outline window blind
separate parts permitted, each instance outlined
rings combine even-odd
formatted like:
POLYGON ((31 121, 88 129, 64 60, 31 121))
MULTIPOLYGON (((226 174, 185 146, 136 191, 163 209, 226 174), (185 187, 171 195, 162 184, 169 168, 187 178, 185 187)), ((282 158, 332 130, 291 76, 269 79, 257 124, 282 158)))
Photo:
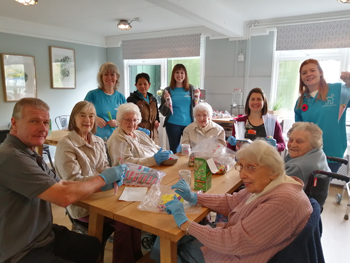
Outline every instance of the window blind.
POLYGON ((144 39, 122 41, 122 53, 123 59, 141 59, 164 58, 191 57, 200 56, 200 34, 192 34, 188 35, 185 35, 144 39))

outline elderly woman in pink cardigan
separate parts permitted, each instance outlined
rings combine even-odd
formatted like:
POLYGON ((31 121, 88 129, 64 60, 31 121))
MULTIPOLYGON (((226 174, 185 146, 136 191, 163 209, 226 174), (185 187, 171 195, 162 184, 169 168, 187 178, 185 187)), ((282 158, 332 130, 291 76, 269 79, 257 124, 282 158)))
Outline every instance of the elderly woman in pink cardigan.
MULTIPOLYGON (((194 193, 185 181, 181 180, 171 187, 188 202, 205 206, 228 217, 228 222, 215 225, 202 225, 187 219, 182 203, 176 199, 171 201, 166 204, 167 213, 172 214, 179 228, 186 232, 186 236, 178 241, 178 262, 218 262, 222 263, 231 262, 267 262, 275 254, 292 242, 305 226, 313 210, 309 200, 303 190, 303 182, 298 178, 285 175, 283 160, 276 149, 263 140, 255 140, 252 144, 246 145, 238 151, 236 156, 238 160, 234 168, 239 171, 240 177, 245 185, 245 189, 233 194, 217 195, 194 193)), ((151 254, 152 259, 158 260, 157 242, 151 254)))

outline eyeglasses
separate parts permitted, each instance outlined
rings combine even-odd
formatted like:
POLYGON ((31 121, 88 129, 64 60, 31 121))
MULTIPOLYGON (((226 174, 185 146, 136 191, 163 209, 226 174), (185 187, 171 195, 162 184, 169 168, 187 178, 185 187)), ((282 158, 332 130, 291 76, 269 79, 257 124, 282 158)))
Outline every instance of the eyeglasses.
POLYGON ((139 119, 127 119, 121 118, 129 124, 132 123, 138 123, 139 121, 139 119))
POLYGON ((247 172, 248 173, 254 173, 260 166, 247 165, 243 166, 242 164, 237 162, 234 167, 238 172, 241 172, 243 170, 247 172))

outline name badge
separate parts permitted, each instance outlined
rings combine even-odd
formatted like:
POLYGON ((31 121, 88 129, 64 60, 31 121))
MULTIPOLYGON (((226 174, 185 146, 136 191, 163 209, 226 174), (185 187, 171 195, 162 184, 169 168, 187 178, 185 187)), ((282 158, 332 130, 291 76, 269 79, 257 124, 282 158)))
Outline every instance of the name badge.
POLYGON ((247 133, 252 135, 256 135, 256 130, 250 129, 247 131, 247 133))

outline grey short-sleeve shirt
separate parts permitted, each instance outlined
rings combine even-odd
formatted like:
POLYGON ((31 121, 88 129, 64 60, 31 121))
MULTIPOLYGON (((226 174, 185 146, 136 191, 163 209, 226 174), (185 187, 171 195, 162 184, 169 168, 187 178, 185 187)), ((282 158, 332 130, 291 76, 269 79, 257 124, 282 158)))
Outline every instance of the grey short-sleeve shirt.
POLYGON ((32 151, 16 137, 12 135, 8 135, 6 139, 0 146, 0 244, 0 263, 11 258, 15 262, 24 256, 31 249, 44 246, 53 241, 51 204, 36 197, 59 181, 59 178, 50 170, 42 159, 37 153, 32 151))

